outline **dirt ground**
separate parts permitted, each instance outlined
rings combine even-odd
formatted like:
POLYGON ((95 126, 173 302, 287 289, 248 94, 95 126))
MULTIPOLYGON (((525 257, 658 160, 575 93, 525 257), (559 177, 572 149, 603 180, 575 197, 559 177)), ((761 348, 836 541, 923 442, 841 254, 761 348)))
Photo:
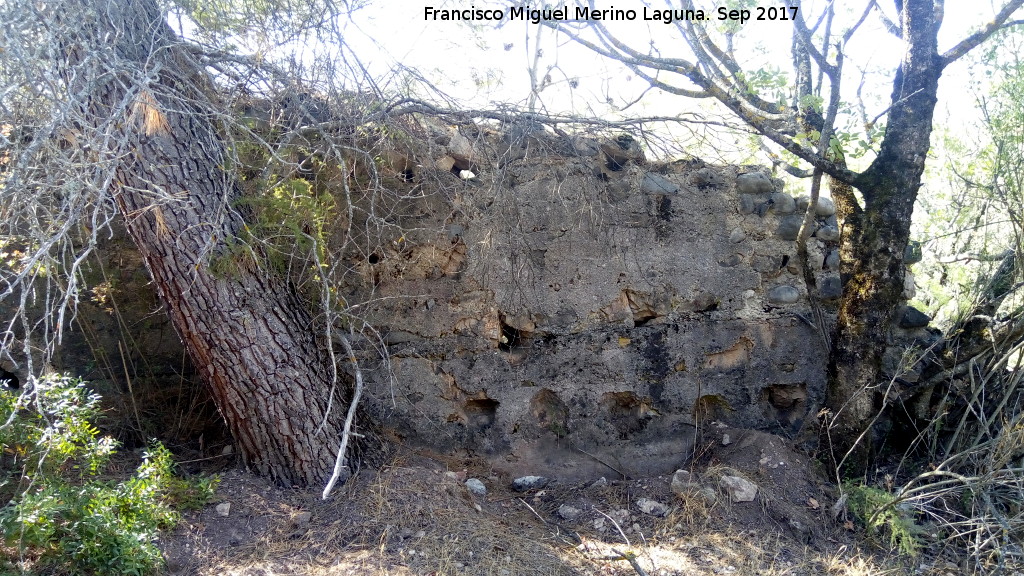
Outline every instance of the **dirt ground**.
POLYGON ((693 482, 687 489, 672 491, 671 477, 625 478, 610 469, 604 478, 575 484, 552 481, 542 488, 516 492, 510 488, 513 479, 493 474, 472 459, 443 462, 408 449, 398 449, 389 464, 377 470, 362 470, 327 501, 320 500, 319 490, 289 490, 276 487, 238 468, 224 470, 216 498, 206 509, 187 515, 176 530, 161 539, 169 574, 272 576, 287 575, 395 574, 536 575, 644 574, 649 575, 815 575, 858 576, 890 574, 950 575, 968 573, 950 561, 898 558, 868 544, 853 524, 832 516, 837 494, 814 461, 790 449, 786 440, 763 433, 720 428, 707 435, 689 468, 693 482), (753 501, 734 503, 719 482, 723 475, 739 476, 755 483, 759 489, 753 501), (473 495, 464 484, 467 478, 479 478, 487 488, 486 496, 473 495), (642 512, 643 498, 667 505, 663 515, 642 512))

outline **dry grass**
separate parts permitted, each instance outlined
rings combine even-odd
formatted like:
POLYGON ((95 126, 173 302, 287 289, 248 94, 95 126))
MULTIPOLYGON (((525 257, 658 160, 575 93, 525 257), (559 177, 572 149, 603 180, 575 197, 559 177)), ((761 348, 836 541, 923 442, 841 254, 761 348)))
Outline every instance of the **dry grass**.
MULTIPOLYGON (((799 543, 770 522, 753 529, 736 524, 735 510, 745 505, 706 500, 698 491, 672 497, 666 477, 611 484, 602 488, 554 485, 539 494, 515 494, 504 490, 505 481, 484 478, 491 492, 483 500, 470 495, 459 480, 436 470, 398 463, 379 472, 363 472, 329 503, 320 502, 313 492, 286 491, 270 487, 245 473, 233 472, 222 482, 223 500, 234 502, 230 519, 216 518, 210 509, 192 519, 192 531, 182 530, 174 539, 190 542, 193 558, 172 573, 229 576, 308 575, 312 576, 443 574, 501 576, 536 575, 634 575, 639 573, 623 556, 629 556, 648 576, 737 575, 762 576, 877 576, 904 573, 847 547, 822 548, 799 543), (671 505, 663 519, 639 513, 634 506, 636 498, 647 494, 671 505), (619 528, 594 529, 593 523, 602 513, 631 511, 619 528), (574 523, 560 519, 554 512, 563 501, 586 510, 574 523), (245 542, 224 544, 225 535, 248 530, 252 537, 245 542), (311 523, 297 528, 296 519, 302 510, 312 513, 311 523)), ((763 502, 750 504, 755 514, 762 514, 763 502)))

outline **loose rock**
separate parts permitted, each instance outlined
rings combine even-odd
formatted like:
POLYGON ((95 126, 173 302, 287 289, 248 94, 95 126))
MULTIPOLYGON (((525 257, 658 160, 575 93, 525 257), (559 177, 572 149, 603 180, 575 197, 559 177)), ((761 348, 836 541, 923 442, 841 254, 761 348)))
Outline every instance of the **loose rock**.
POLYGON ((582 514, 581 510, 565 504, 562 504, 557 511, 557 514, 562 518, 566 520, 574 520, 582 514))
POLYGON ((624 526, 630 517, 630 513, 625 509, 617 509, 610 512, 609 515, 611 518, 621 526, 624 526))
POLYGON ((671 489, 675 494, 680 495, 688 492, 695 485, 692 479, 692 475, 689 471, 683 470, 677 470, 674 474, 671 481, 671 489))
POLYGON ((731 243, 739 243, 746 239, 746 233, 742 228, 738 227, 731 232, 729 239, 731 243))
POLYGON ((637 508, 642 512, 646 514, 659 517, 663 517, 667 515, 669 510, 668 506, 657 501, 646 498, 639 498, 636 503, 637 508))
POLYGON ((228 517, 230 513, 231 503, 229 502, 223 502, 216 505, 215 509, 217 514, 222 517, 228 517))
POLYGON ((292 527, 299 529, 306 527, 310 523, 311 519, 311 512, 307 511, 303 511, 296 514, 292 517, 292 527))
POLYGON ((467 470, 463 470, 461 471, 449 471, 445 473, 445 477, 450 480, 458 482, 462 482, 466 480, 467 476, 467 470))
POLYGON ((540 476, 526 476, 515 479, 512 483, 511 487, 514 491, 521 492, 540 489, 547 485, 551 481, 548 478, 540 476))
POLYGON ((748 502, 753 501, 757 494, 758 489, 757 485, 743 478, 737 476, 723 475, 720 480, 720 487, 724 489, 729 495, 730 499, 734 503, 748 502))
POLYGON ((718 500, 718 494, 713 488, 709 487, 702 487, 698 492, 698 496, 703 500, 705 504, 709 505, 714 505, 718 500))
POLYGON ((465 484, 468 490, 473 494, 479 496, 485 496, 487 492, 485 485, 479 479, 471 478, 466 480, 465 484))

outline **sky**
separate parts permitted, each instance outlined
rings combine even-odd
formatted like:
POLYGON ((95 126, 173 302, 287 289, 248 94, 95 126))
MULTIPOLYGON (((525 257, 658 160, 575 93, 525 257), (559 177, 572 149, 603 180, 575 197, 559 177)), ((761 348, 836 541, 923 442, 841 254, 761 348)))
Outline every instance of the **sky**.
MULTIPOLYGON (((373 2, 353 14, 346 40, 358 54, 366 58, 371 70, 384 71, 392 69, 396 61, 421 71, 468 106, 481 107, 498 102, 524 102, 530 91, 527 69, 533 55, 533 44, 538 26, 508 19, 499 27, 482 23, 473 30, 460 23, 424 20, 425 7, 461 9, 488 6, 488 1, 404 0, 400 2, 373 2)), ((613 63, 605 62, 589 51, 572 43, 555 44, 554 34, 548 29, 542 37, 542 67, 557 64, 552 73, 553 86, 541 95, 552 111, 570 110, 610 114, 645 91, 647 85, 613 63), (569 90, 567 79, 576 79, 579 87, 569 90), (606 106, 610 97, 616 106, 606 106)), ((869 18, 847 48, 847 86, 854 87, 858 79, 857 68, 892 70, 901 51, 901 42, 883 29, 876 18, 869 18)), ((774 66, 789 72, 790 23, 786 22, 750 22, 743 24, 741 45, 754 47, 747 52, 748 61, 755 67, 774 66)), ((992 18, 996 10, 989 1, 947 0, 945 21, 940 36, 940 49, 947 48, 992 18)), ((680 42, 672 27, 658 22, 607 22, 608 29, 642 51, 651 41, 665 55, 673 55, 672 45, 680 42)), ((680 110, 680 98, 648 94, 646 109, 638 108, 631 111, 660 114, 680 110)), ((635 9, 639 15, 645 4, 639 0, 597 1, 598 8, 635 9)), ((887 99, 889 74, 870 87, 874 95, 887 99)), ((865 2, 843 2, 845 9, 859 13, 865 2)), ((969 70, 951 70, 955 84, 963 85, 962 77, 969 70)), ((807 1, 804 6, 814 15, 823 2, 807 1)), ((753 0, 756 6, 769 7, 783 4, 766 0, 753 0)), ((890 6, 885 10, 890 18, 895 18, 895 10, 890 6)), ((714 14, 714 4, 706 3, 708 14, 714 14)), ((963 90, 953 90, 953 96, 964 96, 963 90)))

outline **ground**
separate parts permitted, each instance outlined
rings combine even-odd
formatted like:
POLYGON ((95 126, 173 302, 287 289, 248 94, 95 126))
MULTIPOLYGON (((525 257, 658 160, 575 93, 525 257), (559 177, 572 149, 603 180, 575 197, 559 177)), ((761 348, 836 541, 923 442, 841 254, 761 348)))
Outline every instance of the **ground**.
POLYGON ((282 489, 235 467, 222 472, 217 496, 205 509, 187 515, 176 530, 161 539, 169 574, 228 575, 456 574, 497 576, 575 574, 709 575, 713 574, 862 576, 888 574, 952 575, 962 572, 956 564, 944 561, 900 558, 868 545, 855 525, 832 515, 837 493, 814 461, 790 448, 786 439, 753 431, 711 427, 688 466, 694 485, 672 491, 672 477, 624 478, 610 468, 606 477, 582 483, 565 483, 554 480, 542 488, 516 492, 511 489, 512 478, 493 475, 474 459, 443 462, 411 449, 397 448, 388 464, 374 470, 363 469, 325 502, 317 490, 282 489), (733 503, 718 481, 728 474, 756 482, 759 491, 753 501, 733 503), (638 506, 644 498, 667 505, 665 516, 644 513, 638 506), (474 496, 464 484, 467 478, 479 478, 488 489, 485 496, 474 496))

